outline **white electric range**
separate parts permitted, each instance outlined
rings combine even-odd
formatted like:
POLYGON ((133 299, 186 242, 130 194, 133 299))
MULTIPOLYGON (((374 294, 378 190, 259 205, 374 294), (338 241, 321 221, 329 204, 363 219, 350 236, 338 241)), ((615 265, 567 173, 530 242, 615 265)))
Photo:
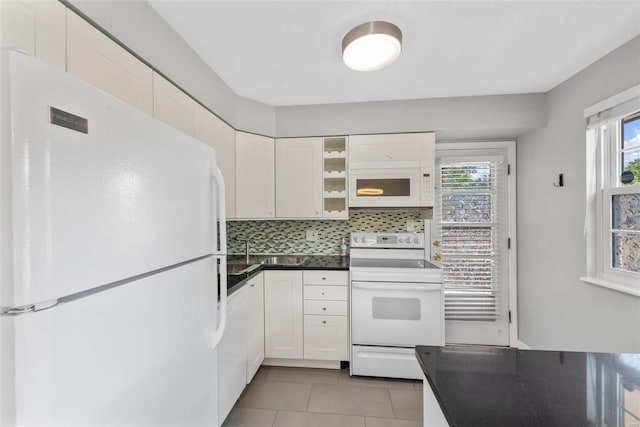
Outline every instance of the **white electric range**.
POLYGON ((444 301, 441 270, 425 259, 425 235, 413 233, 352 233, 350 258, 351 326, 352 353, 351 358, 351 375, 357 375, 421 379, 422 373, 414 354, 414 346, 419 345, 444 345, 444 301))

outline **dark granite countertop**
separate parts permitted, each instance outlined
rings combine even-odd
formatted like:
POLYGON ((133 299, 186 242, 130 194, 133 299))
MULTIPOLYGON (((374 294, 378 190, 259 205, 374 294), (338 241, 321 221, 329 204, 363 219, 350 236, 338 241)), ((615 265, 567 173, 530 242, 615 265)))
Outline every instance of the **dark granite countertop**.
MULTIPOLYGON (((235 275, 227 275, 227 291, 229 295, 239 289, 245 284, 247 280, 261 272, 267 270, 349 270, 349 257, 333 256, 326 256, 304 255, 306 259, 301 265, 262 265, 251 271, 243 274, 235 275)), ((230 255, 227 261, 242 261, 245 257, 241 255, 230 255)))
POLYGON ((443 347, 417 346, 416 356, 450 426, 461 427, 498 427, 502 426, 517 427, 625 426, 637 424, 640 418, 640 354, 591 353, 527 350, 474 346, 447 346, 443 347))

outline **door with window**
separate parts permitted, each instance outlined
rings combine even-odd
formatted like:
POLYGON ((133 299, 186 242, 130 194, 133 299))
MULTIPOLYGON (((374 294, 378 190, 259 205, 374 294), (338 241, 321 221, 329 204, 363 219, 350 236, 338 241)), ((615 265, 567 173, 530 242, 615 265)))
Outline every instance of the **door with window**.
POLYGON ((436 156, 436 194, 431 233, 432 245, 431 249, 432 261, 441 267, 443 271, 445 302, 445 331, 447 343, 494 345, 510 345, 509 268, 509 234, 510 192, 508 186, 508 148, 456 149, 437 149, 436 156))

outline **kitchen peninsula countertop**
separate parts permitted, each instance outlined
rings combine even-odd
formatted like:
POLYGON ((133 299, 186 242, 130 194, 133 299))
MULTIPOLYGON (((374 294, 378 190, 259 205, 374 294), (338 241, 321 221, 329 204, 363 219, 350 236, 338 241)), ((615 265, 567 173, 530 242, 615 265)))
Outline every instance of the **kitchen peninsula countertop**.
MULTIPOLYGON (((349 270, 349 257, 320 255, 302 255, 307 258, 302 264, 296 265, 265 265, 261 264, 255 269, 247 273, 236 275, 227 275, 227 289, 229 295, 243 286, 246 281, 260 272, 267 270, 349 270)), ((228 255, 230 261, 242 261, 245 257, 242 255, 228 255)))
POLYGON ((519 427, 622 426, 637 425, 640 414, 640 354, 594 353, 528 350, 475 346, 417 346, 416 356, 428 381, 425 385, 425 393, 432 391, 449 425, 457 427, 486 427, 515 426, 519 427))

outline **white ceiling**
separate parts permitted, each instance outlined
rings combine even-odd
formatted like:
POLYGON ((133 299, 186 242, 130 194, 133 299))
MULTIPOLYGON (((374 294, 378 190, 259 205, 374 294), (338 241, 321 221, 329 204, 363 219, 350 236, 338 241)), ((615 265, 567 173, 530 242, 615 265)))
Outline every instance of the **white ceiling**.
POLYGON ((167 22, 238 95, 276 106, 518 93, 545 92, 640 33, 640 1, 518 1, 265 1, 150 0, 151 5, 167 22), (353 26, 372 20, 386 20, 399 26, 403 33, 403 51, 398 61, 387 69, 368 73, 351 71, 341 61, 341 40, 353 26))

